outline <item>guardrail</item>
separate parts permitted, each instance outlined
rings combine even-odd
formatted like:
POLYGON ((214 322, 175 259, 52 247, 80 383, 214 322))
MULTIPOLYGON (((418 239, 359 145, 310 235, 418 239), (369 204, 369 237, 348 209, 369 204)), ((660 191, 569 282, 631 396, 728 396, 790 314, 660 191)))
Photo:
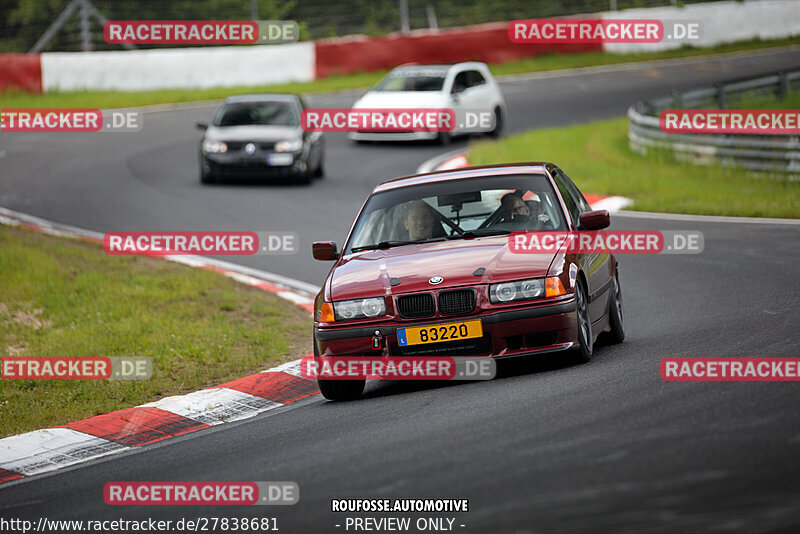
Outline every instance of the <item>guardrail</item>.
POLYGON ((800 174, 800 134, 687 134, 665 133, 659 127, 659 113, 666 109, 727 108, 731 102, 741 98, 745 95, 775 95, 782 97, 792 90, 800 87, 800 70, 777 73, 762 77, 732 81, 650 100, 638 102, 628 109, 629 124, 628 131, 629 145, 633 151, 646 154, 649 147, 672 149, 677 157, 699 164, 707 164, 713 162, 760 171, 800 174))

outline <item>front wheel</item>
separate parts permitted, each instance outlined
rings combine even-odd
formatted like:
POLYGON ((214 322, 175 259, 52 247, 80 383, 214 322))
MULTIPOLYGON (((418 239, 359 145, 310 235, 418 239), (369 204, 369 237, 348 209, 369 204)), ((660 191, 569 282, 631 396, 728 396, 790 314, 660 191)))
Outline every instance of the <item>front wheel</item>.
MULTIPOLYGON (((343 401, 354 400, 360 397, 365 387, 366 380, 333 380, 317 379, 318 386, 322 394, 326 399, 336 401, 343 401)), ((317 341, 314 335, 313 342, 313 352, 315 359, 320 355, 317 341)))
POLYGON ((307 167, 307 169, 296 174, 296 182, 301 185, 311 185, 313 178, 313 170, 307 167))
POLYGON ((608 333, 607 339, 610 343, 615 344, 621 343, 625 339, 625 335, 623 327, 623 304, 620 284, 617 270, 615 270, 613 281, 612 293, 609 313, 610 317, 609 321, 611 330, 608 333))
POLYGON ((326 399, 336 401, 343 401, 354 400, 360 397, 365 387, 365 380, 328 380, 318 379, 318 386, 322 394, 326 399))
POLYGON ((215 177, 213 173, 210 169, 206 169, 201 163, 200 174, 200 180, 201 184, 211 184, 215 182, 215 177))
POLYGON ((575 286, 576 310, 578 325, 578 346, 575 350, 575 358, 580 363, 586 363, 591 360, 593 353, 593 344, 591 328, 591 321, 588 309, 588 299, 584 288, 582 282, 578 281, 575 286))
POLYGON ((494 111, 495 123, 494 128, 488 132, 489 137, 494 138, 499 138, 501 134, 503 127, 503 119, 502 110, 497 106, 494 111))

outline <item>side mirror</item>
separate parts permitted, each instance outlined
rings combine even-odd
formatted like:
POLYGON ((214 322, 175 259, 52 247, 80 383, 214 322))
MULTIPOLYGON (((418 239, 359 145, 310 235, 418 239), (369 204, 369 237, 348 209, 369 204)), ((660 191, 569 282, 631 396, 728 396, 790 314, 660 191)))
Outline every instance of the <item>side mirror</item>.
POLYGON ((324 241, 320 242, 312 242, 312 252, 314 259, 324 261, 336 260, 339 256, 336 243, 331 241, 324 241))
POLYGON ((208 123, 206 122, 197 122, 196 124, 196 128, 200 130, 207 130, 208 128, 208 123))
POLYGON ((597 210, 582 213, 580 216, 580 225, 581 229, 592 230, 600 230, 610 226, 610 217, 607 210, 597 210))

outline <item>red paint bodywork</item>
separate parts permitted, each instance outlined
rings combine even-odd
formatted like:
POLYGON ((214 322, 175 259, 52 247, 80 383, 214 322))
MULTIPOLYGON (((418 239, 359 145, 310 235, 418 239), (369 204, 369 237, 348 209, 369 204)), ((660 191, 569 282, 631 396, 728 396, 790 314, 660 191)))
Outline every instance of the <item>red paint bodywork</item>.
MULTIPOLYGON (((610 285, 616 268, 616 260, 612 255, 538 254, 513 254, 508 250, 508 236, 489 236, 471 239, 426 243, 346 254, 337 258, 316 300, 315 311, 325 302, 385 296, 386 315, 378 318, 321 323, 315 313, 315 354, 330 356, 344 355, 385 356, 398 355, 396 328, 482 318, 485 342, 472 353, 458 355, 503 357, 529 355, 570 349, 577 344, 577 319, 575 309, 574 285, 570 280, 570 269, 584 282, 589 297, 593 339, 609 328, 610 285), (395 302, 399 295, 424 292, 436 294, 452 288, 473 288, 477 293, 477 305, 470 314, 441 316, 437 309, 435 317, 421 319, 403 319, 396 311, 395 302), (531 278, 541 278, 558 275, 567 293, 558 297, 498 304, 489 301, 489 284, 531 278), (381 347, 374 350, 371 338, 380 332, 381 347), (428 280, 434 276, 444 277, 443 283, 431 285, 428 280), (474 274, 480 268, 486 269, 482 274, 474 274)), ((488 166, 437 172, 389 181, 377 186, 372 194, 406 186, 484 176, 535 174, 546 175, 558 198, 571 230, 577 230, 578 222, 571 222, 563 199, 551 176, 552 164, 531 163, 488 166)), ((342 250, 348 250, 346 241, 342 250)))

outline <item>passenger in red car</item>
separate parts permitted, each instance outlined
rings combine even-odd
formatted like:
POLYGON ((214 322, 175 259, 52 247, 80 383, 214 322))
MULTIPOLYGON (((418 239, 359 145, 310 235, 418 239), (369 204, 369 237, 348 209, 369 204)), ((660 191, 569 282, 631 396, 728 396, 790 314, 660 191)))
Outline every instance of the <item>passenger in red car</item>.
POLYGON ((530 208, 519 193, 513 192, 505 195, 501 198, 501 205, 503 212, 503 217, 502 222, 513 222, 530 217, 530 208))

